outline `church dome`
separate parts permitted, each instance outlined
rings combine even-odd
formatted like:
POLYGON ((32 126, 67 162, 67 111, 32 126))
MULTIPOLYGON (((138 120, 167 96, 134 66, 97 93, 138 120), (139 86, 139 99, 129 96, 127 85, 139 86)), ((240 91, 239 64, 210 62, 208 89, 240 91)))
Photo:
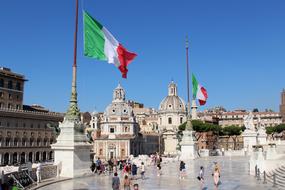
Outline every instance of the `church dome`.
POLYGON ((168 87, 168 96, 165 97, 162 101, 159 106, 159 110, 162 111, 178 111, 185 112, 186 110, 185 104, 182 98, 180 98, 177 94, 177 87, 176 85, 172 80, 168 87))
POLYGON ((112 103, 108 106, 107 107, 104 113, 105 116, 133 116, 133 112, 132 108, 125 100, 125 91, 120 84, 119 84, 117 88, 115 88, 113 94, 113 98, 112 103))

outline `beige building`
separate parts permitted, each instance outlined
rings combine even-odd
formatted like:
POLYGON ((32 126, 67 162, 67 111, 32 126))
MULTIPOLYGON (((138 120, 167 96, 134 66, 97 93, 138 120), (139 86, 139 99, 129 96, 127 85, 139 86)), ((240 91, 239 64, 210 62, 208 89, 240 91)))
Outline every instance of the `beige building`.
POLYGON ((132 107, 128 104, 125 98, 125 92, 119 83, 117 88, 114 90, 112 103, 107 107, 104 113, 102 118, 97 118, 101 115, 98 114, 96 118, 96 113, 92 113, 91 125, 94 126, 95 130, 93 134, 94 144, 94 150, 95 156, 104 159, 116 158, 119 159, 125 159, 131 155, 136 156, 141 153, 142 147, 141 141, 139 135, 139 126, 134 116, 132 107))
MULTIPOLYGON (((237 110, 239 111, 227 112, 223 113, 217 116, 218 118, 218 124, 222 126, 222 127, 227 126, 233 125, 242 126, 244 125, 244 117, 248 115, 250 113, 243 110, 237 110)), ((257 128, 258 124, 258 118, 262 119, 261 120, 261 123, 263 123, 265 127, 274 126, 281 124, 282 121, 281 116, 279 113, 275 112, 253 112, 254 120, 254 124, 257 128)))
POLYGON ((24 83, 26 80, 24 76, 16 73, 11 72, 11 70, 6 68, 0 68, 0 164, 3 165, 31 162, 51 160, 53 159, 53 152, 51 149, 50 145, 56 141, 56 134, 54 128, 49 127, 58 127, 58 122, 63 120, 63 115, 58 113, 52 112, 38 105, 26 106, 28 105, 23 105, 24 87, 24 83))

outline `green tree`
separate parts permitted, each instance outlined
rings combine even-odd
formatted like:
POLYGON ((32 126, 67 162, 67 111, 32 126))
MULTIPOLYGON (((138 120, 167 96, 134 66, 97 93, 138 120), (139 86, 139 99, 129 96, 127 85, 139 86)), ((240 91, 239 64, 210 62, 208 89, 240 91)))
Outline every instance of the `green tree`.
POLYGON ((229 126, 227 126, 223 128, 223 134, 228 135, 228 136, 233 138, 234 144, 234 151, 236 148, 237 138, 240 134, 241 136, 242 129, 241 127, 233 125, 229 126))

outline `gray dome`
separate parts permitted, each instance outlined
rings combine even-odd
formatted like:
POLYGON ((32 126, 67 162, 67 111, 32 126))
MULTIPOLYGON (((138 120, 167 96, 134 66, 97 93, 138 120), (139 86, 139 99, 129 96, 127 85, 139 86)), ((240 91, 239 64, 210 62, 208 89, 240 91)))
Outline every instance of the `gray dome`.
POLYGON ((131 116, 133 115, 133 111, 131 107, 125 102, 120 102, 114 103, 114 102, 112 103, 108 106, 107 107, 104 113, 105 116, 131 116))
POLYGON ((177 87, 176 85, 172 80, 168 87, 168 96, 165 97, 162 101, 159 106, 159 110, 162 111, 178 111, 185 112, 186 110, 185 104, 182 98, 180 98, 177 94, 177 87))
POLYGON ((185 108, 185 104, 183 100, 178 96, 168 96, 164 98, 160 104, 159 109, 161 111, 183 111, 183 113, 186 109, 185 108))

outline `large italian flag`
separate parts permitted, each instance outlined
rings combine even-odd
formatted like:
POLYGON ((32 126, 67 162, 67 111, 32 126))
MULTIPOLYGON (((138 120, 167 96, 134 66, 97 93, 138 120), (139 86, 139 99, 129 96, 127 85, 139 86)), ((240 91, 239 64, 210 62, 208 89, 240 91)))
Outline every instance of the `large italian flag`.
POLYGON ((198 99, 198 100, 200 104, 200 105, 204 105, 206 103, 208 96, 206 89, 200 85, 196 79, 196 78, 193 73, 192 75, 192 79, 193 89, 192 87, 193 97, 194 99, 198 99))
POLYGON ((99 60, 103 60, 118 67, 122 74, 122 77, 125 78, 127 77, 127 73, 128 71, 127 66, 136 56, 136 54, 128 51, 120 44, 106 28, 93 18, 86 12, 83 12, 84 16, 84 55, 88 57, 95 58, 99 60))

